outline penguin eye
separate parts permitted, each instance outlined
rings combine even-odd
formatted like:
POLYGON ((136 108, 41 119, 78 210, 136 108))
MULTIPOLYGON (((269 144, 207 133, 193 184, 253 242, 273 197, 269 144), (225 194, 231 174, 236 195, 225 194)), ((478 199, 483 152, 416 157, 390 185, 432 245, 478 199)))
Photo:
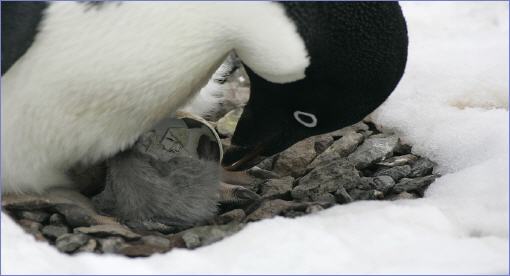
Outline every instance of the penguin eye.
POLYGON ((295 119, 301 124, 306 127, 311 128, 316 126, 318 121, 315 115, 314 114, 301 111, 295 111, 293 114, 295 119))

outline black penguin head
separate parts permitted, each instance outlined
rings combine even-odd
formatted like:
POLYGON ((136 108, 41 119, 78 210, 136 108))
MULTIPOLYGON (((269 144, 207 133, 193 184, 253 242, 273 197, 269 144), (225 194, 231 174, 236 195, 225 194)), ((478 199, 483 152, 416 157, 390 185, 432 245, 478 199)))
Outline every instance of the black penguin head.
POLYGON ((228 169, 235 170, 247 168, 260 160, 259 156, 270 156, 283 150, 304 138, 332 131, 358 122, 384 102, 397 85, 403 74, 407 58, 407 31, 405 21, 398 4, 389 2, 281 2, 285 9, 287 15, 296 25, 298 32, 303 39, 310 57, 311 64, 305 71, 306 78, 291 83, 279 84, 268 82, 245 66, 251 83, 251 95, 238 124, 232 140, 232 147, 224 154, 223 165, 228 169))

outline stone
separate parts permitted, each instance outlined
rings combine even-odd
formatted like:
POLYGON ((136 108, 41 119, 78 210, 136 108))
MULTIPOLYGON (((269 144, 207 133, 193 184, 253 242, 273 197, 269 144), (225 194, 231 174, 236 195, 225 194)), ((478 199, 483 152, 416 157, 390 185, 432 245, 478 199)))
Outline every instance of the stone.
POLYGON ((369 126, 365 123, 361 121, 357 123, 332 132, 325 134, 330 136, 335 140, 336 140, 344 136, 348 133, 357 132, 365 132, 369 130, 369 126))
POLYGON ((334 194, 336 201, 340 204, 344 204, 352 202, 353 200, 352 198, 346 190, 342 187, 340 187, 334 194))
POLYGON ((250 175, 254 177, 259 179, 263 179, 280 178, 280 176, 274 172, 271 172, 273 171, 263 169, 257 166, 251 168, 246 172, 250 175))
POLYGON ((361 180, 359 174, 352 164, 340 159, 338 159, 321 166, 317 167, 299 180, 297 186, 294 187, 291 194, 294 199, 305 201, 309 201, 319 197, 319 195, 326 193, 334 193, 341 187, 348 189, 355 187, 361 180))
POLYGON ((219 224, 226 224, 232 222, 241 222, 246 216, 245 211, 242 209, 236 209, 229 211, 220 215, 216 218, 216 222, 219 224))
POLYGON ((127 245, 122 238, 118 237, 109 237, 107 238, 98 240, 100 246, 100 250, 104 253, 116 253, 120 252, 120 250, 127 246, 127 245))
POLYGON ((276 154, 266 158, 257 164, 256 166, 261 169, 271 171, 273 170, 275 161, 277 159, 278 155, 279 154, 276 154))
POLYGON ((403 179, 393 187, 393 191, 397 193, 406 192, 416 192, 420 194, 422 194, 427 187, 436 179, 436 175, 428 175, 430 176, 421 177, 412 179, 406 178, 403 179))
POLYGON ((12 194, 7 195, 2 195, 2 207, 8 210, 38 210, 45 209, 49 208, 53 206, 53 204, 50 200, 42 198, 38 196, 34 196, 26 195, 21 196, 12 194))
POLYGON ((364 139, 363 135, 355 132, 347 132, 344 136, 337 140, 329 147, 325 151, 319 155, 313 160, 309 166, 311 168, 316 167, 331 161, 335 159, 347 157, 351 153, 356 149, 356 148, 364 139))
POLYGON ((241 115, 243 111, 243 108, 237 108, 227 113, 225 116, 218 120, 217 125, 217 127, 218 133, 225 137, 230 137, 232 136, 234 132, 241 115))
POLYGON ((58 204, 53 208, 59 213, 64 216, 66 221, 69 226, 73 227, 77 227, 90 226, 96 224, 96 222, 93 218, 94 214, 91 210, 85 209, 77 205, 71 204, 58 204))
POLYGON ((247 216, 246 221, 255 221, 263 219, 270 218, 280 215, 291 210, 304 212, 308 204, 282 200, 280 199, 276 199, 272 200, 263 201, 259 208, 247 216))
POLYGON ((366 200, 381 199, 382 195, 383 194, 379 191, 373 190, 365 190, 357 189, 353 189, 349 191, 350 196, 355 200, 366 200))
POLYGON ((63 225, 65 223, 65 219, 64 218, 61 214, 55 213, 51 215, 49 219, 49 223, 52 225, 63 225))
POLYGON ((380 191, 385 194, 387 194, 394 186, 396 182, 390 176, 382 175, 383 176, 378 176, 373 178, 372 180, 374 184, 374 188, 379 191, 380 191))
POLYGON ((60 252, 71 253, 75 251, 79 248, 84 245, 88 242, 90 238, 86 235, 82 234, 65 234, 57 238, 55 245, 60 252))
POLYGON ((435 164, 433 162, 426 158, 421 158, 414 162, 414 163, 411 168, 411 172, 409 176, 413 178, 414 177, 419 177, 431 174, 433 170, 433 168, 435 164))
POLYGON ((380 170, 375 173, 374 176, 388 176, 392 178, 395 182, 397 182, 401 179, 410 175, 411 171, 411 166, 407 165, 403 165, 401 166, 397 166, 380 170))
POLYGON ((314 136, 314 147, 316 154, 320 154, 326 150, 334 141, 333 137, 327 134, 323 134, 323 135, 314 136))
POLYGON ((297 143, 280 153, 274 164, 274 172, 282 176, 289 176, 298 177, 302 175, 306 172, 308 164, 316 157, 315 144, 313 138, 308 138, 297 143))
POLYGON ((95 251, 98 246, 98 242, 94 239, 89 239, 87 243, 78 249, 79 252, 88 252, 90 253, 95 252, 95 251))
POLYGON ((135 244, 133 245, 127 245, 119 249, 118 253, 129 257, 148 257, 156 253, 164 253, 171 249, 169 248, 164 248, 156 246, 145 244, 135 244))
POLYGON ((372 136, 365 140, 363 144, 356 149, 353 153, 348 156, 348 160, 354 164, 357 169, 363 169, 373 164, 374 163, 379 162, 391 156, 393 152, 399 141, 398 137, 392 135, 387 137, 374 137, 372 136))
POLYGON ((200 246, 205 246, 213 243, 238 232, 244 227, 244 224, 234 223, 223 225, 213 225, 196 227, 186 230, 180 234, 187 248, 191 249, 196 248, 200 246))
POLYGON ((389 200, 398 200, 415 199, 419 197, 414 194, 406 192, 401 192, 401 193, 388 197, 389 200))
POLYGON ((47 225, 48 226, 44 226, 41 231, 45 237, 49 238, 51 240, 55 240, 59 237, 70 232, 67 226, 63 226, 47 225))
POLYGON ((43 223, 48 220, 48 219, 50 216, 49 214, 43 211, 39 211, 33 210, 35 211, 21 211, 17 213, 18 217, 22 219, 26 219, 34 221, 39 223, 43 223))
POLYGON ((293 186, 294 178, 290 176, 287 176, 282 178, 276 179, 270 179, 262 184, 261 187, 261 195, 264 197, 279 197, 287 195, 291 192, 293 186))
POLYGON ((123 237, 127 240, 135 240, 141 238, 141 236, 133 232, 128 228, 121 225, 112 224, 110 225, 97 225, 89 227, 79 227, 74 229, 74 233, 80 233, 87 234, 100 237, 117 236, 123 237))
POLYGON ((410 164, 417 160, 419 158, 415 155, 411 154, 406 154, 404 155, 391 157, 381 162, 377 163, 377 165, 388 167, 392 167, 406 165, 410 164))
POLYGON ((26 232, 30 234, 35 234, 40 233, 40 232, 42 228, 42 224, 39 223, 31 220, 23 219, 21 219, 16 222, 26 231, 24 232, 26 232))
POLYGON ((147 235, 149 236, 144 236, 141 238, 141 242, 148 245, 165 249, 169 249, 171 244, 170 242, 171 241, 166 238, 160 236, 152 235, 147 235))

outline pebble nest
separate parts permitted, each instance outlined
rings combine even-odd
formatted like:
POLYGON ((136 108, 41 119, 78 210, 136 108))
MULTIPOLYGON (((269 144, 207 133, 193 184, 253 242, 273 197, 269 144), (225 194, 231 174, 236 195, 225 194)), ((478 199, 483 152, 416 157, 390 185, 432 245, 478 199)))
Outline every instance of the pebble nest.
MULTIPOLYGON (((26 202, 22 204, 3 204, 3 210, 13 218, 28 233, 33 235, 36 240, 48 242, 62 252, 72 254, 83 252, 92 252, 100 254, 110 253, 133 257, 146 257, 156 253, 164 253, 176 248, 185 248, 192 249, 211 244, 236 233, 249 223, 278 216, 292 218, 318 212, 336 205, 349 203, 362 200, 396 200, 422 198, 425 190, 439 175, 433 173, 434 163, 429 159, 412 154, 412 147, 403 143, 396 134, 380 132, 371 122, 360 122, 354 125, 329 133, 308 138, 280 153, 264 160, 246 172, 255 179, 245 187, 260 195, 261 199, 254 202, 219 204, 217 215, 205 224, 185 229, 174 229, 170 232, 140 231, 121 225, 92 225, 85 214, 71 205, 53 205, 38 201, 26 202)), ((231 91, 233 101, 223 105, 223 109, 208 117, 221 136, 223 147, 227 148, 241 110, 238 98, 248 98, 244 95, 236 95, 231 91)), ((240 93, 247 93, 247 84, 239 82, 230 82, 230 88, 240 93)))

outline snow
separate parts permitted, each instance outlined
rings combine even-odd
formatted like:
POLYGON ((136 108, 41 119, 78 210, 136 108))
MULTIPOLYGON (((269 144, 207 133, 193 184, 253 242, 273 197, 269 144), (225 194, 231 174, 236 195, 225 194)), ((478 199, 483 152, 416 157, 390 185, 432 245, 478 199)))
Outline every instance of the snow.
POLYGON ((2 274, 79 274, 149 274, 190 273, 225 274, 238 273, 361 274, 374 273, 397 274, 508 274, 509 261, 508 244, 508 140, 508 2, 404 2, 403 7, 408 23, 410 38, 409 61, 404 78, 388 101, 371 116, 376 122, 399 133, 406 141, 414 145, 415 152, 430 158, 439 164, 438 170, 443 176, 431 185, 423 199, 388 202, 361 202, 335 207, 316 214, 294 219, 276 218, 253 223, 237 234, 213 245, 191 251, 182 249, 144 259, 129 259, 118 256, 99 256, 88 254, 69 256, 61 254, 45 243, 37 243, 3 214, 1 219, 2 231, 2 274))

